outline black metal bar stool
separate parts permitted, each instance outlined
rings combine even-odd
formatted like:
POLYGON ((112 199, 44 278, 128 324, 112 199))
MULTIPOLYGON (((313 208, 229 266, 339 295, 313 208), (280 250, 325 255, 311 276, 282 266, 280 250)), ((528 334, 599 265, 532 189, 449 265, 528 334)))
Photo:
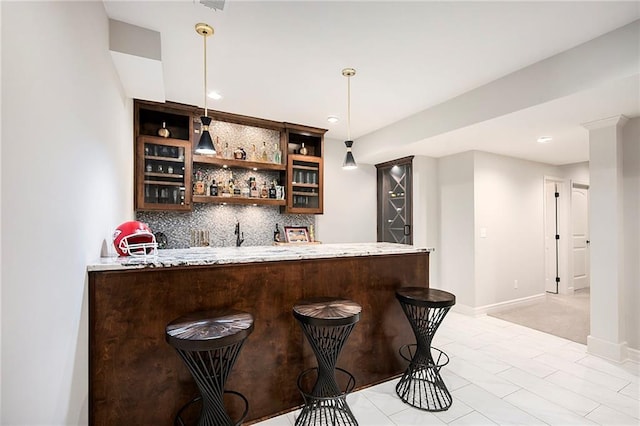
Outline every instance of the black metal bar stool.
POLYGON ((396 393, 404 402, 416 408, 428 411, 445 411, 452 405, 452 398, 445 384, 440 375, 440 369, 449 362, 448 356, 440 350, 431 346, 432 339, 448 311, 455 303, 455 295, 441 290, 418 287, 404 287, 396 290, 396 296, 410 323, 415 335, 416 344, 403 345, 400 349, 400 355, 410 363, 396 386, 396 393))
POLYGON ((244 343, 253 330, 254 324, 253 316, 248 313, 232 309, 198 312, 178 318, 167 325, 165 334, 166 340, 178 353, 188 368, 198 387, 201 394, 180 408, 175 418, 174 424, 184 426, 182 415, 187 408, 198 401, 202 401, 202 406, 197 426, 236 426, 241 424, 248 412, 248 402, 242 394, 224 389, 226 381, 244 343), (224 406, 223 397, 224 393, 235 395, 244 401, 244 411, 240 419, 235 422, 231 420, 224 406))
POLYGON ((298 376, 297 384, 305 403, 294 425, 359 425, 346 401, 346 395, 354 389, 355 381, 353 375, 343 369, 336 367, 336 362, 345 343, 353 328, 360 318, 361 305, 349 300, 326 297, 299 301, 293 308, 293 314, 300 324, 304 334, 309 342, 316 357, 318 367, 307 369, 298 376), (339 385, 343 382, 347 383, 343 386, 339 385))

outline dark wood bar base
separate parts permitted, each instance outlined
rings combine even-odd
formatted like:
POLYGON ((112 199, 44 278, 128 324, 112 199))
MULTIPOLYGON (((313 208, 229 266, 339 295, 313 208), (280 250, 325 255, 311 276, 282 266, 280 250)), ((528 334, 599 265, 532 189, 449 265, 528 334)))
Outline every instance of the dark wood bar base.
POLYGON ((298 373, 315 365, 315 357, 292 313, 292 307, 298 300, 326 296, 350 299, 362 306, 361 318, 342 351, 337 365, 351 372, 356 377, 356 388, 363 388, 401 374, 407 364, 398 353, 399 347, 416 339, 395 297, 395 289, 414 285, 428 287, 428 252, 417 253, 288 261, 89 272, 89 408, 91 425, 110 426, 119 424, 154 425, 171 425, 176 412, 198 393, 193 379, 173 349, 165 340, 165 326, 173 320, 194 311, 213 309, 233 308, 251 313, 254 318, 254 331, 247 339, 227 384, 227 388, 242 393, 249 401, 248 423, 293 409, 303 402, 296 385, 298 373))

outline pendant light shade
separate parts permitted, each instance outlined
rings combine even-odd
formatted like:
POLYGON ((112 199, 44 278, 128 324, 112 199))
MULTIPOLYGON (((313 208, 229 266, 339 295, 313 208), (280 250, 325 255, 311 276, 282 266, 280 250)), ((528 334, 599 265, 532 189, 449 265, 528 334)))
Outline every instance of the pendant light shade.
POLYGON ((346 140, 345 143, 347 150, 346 156, 342 167, 345 170, 349 170, 356 169, 357 165, 353 156, 351 148, 353 144, 353 140, 346 140))
POLYGON ((346 68, 341 71, 343 76, 347 77, 348 86, 347 95, 347 117, 348 139, 345 143, 347 150, 344 162, 342 168, 345 170, 352 170, 357 168, 357 164, 352 153, 353 140, 351 140, 350 129, 350 78, 356 74, 356 70, 352 68, 346 68))
POLYGON ((195 151, 197 154, 212 155, 216 155, 216 151, 209 131, 209 126, 211 122, 211 118, 207 116, 208 111, 207 108, 207 54, 206 43, 207 37, 211 36, 214 31, 212 27, 204 23, 198 23, 195 27, 197 33, 203 36, 204 44, 204 114, 201 118, 202 126, 200 139, 196 147, 195 151))

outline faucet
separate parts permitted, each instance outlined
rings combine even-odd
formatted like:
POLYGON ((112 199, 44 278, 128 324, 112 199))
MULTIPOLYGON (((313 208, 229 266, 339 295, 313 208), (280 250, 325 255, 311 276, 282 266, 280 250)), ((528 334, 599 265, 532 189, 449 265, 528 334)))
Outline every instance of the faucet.
POLYGON ((244 233, 242 232, 240 232, 240 225, 239 221, 238 221, 235 226, 235 230, 234 233, 236 236, 236 247, 240 247, 241 245, 244 241, 244 233))

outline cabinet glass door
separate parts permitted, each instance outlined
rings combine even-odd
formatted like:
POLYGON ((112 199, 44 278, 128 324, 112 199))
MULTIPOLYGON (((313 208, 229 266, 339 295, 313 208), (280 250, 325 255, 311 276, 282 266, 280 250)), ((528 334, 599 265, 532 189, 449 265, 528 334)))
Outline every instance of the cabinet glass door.
POLYGON ((377 169, 378 195, 378 241, 406 244, 412 244, 412 170, 412 157, 408 157, 376 165, 377 169))
POLYGON ((137 195, 137 209, 142 210, 190 210, 190 173, 186 157, 190 155, 189 142, 174 141, 173 143, 161 138, 143 137, 139 142, 139 149, 143 152, 139 153, 139 191, 137 195))
POLYGON ((322 213, 322 178, 322 163, 320 158, 316 157, 300 155, 289 155, 288 179, 289 192, 287 195, 287 211, 294 213, 322 213))

